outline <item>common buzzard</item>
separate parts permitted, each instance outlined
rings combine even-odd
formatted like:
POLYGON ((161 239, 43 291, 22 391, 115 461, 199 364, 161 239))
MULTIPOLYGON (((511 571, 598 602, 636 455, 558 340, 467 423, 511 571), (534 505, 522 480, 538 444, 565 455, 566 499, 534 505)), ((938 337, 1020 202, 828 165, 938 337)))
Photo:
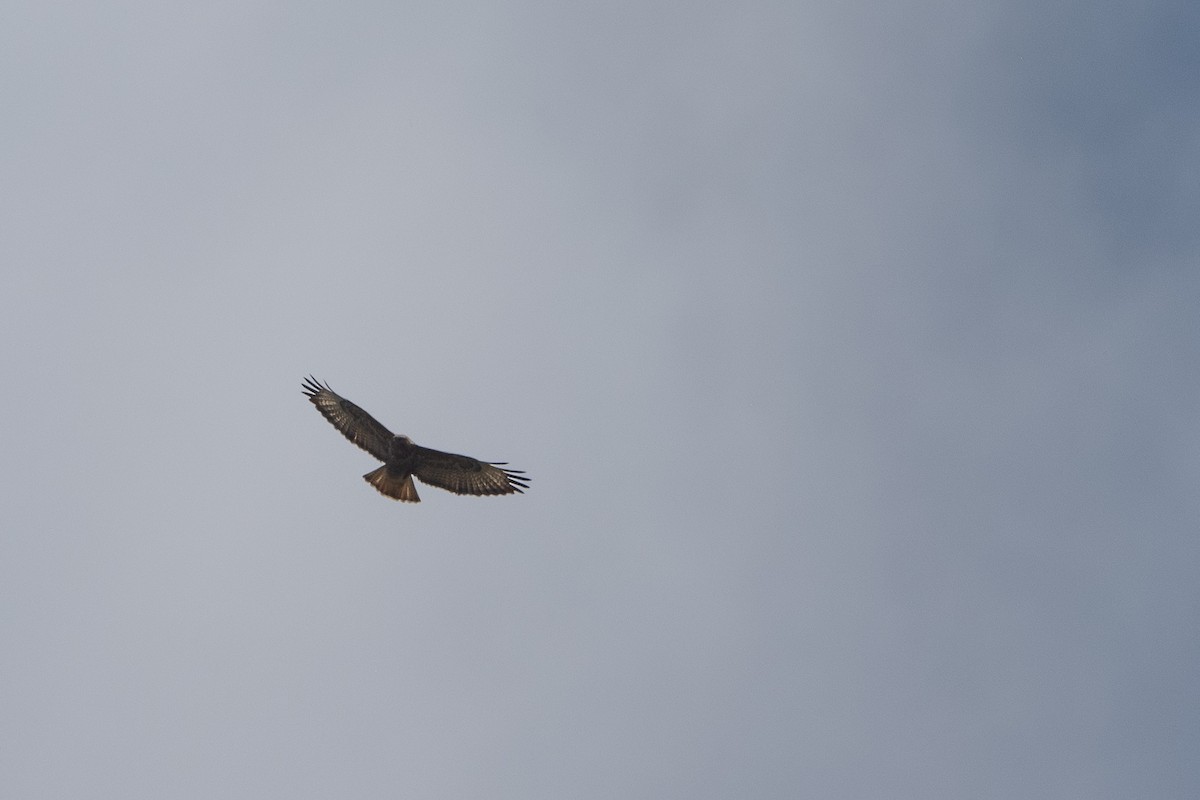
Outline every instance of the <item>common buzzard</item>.
POLYGON ((470 457, 438 451, 414 444, 407 436, 394 435, 358 406, 334 393, 327 384, 322 384, 310 376, 302 384, 304 393, 326 419, 353 443, 385 463, 380 467, 364 475, 364 479, 384 495, 398 500, 415 503, 420 501, 413 480, 413 475, 425 483, 462 495, 497 495, 524 492, 530 479, 520 470, 507 469, 505 462, 482 462, 470 457))

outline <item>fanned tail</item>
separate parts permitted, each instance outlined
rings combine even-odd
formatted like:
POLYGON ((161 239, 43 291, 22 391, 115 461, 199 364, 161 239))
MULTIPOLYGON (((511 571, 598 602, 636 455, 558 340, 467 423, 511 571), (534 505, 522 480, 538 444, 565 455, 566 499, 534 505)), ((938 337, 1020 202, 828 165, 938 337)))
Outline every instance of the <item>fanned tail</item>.
POLYGON ((364 479, 384 495, 401 501, 414 503, 421 502, 410 473, 397 476, 389 475, 385 465, 364 475, 364 479))

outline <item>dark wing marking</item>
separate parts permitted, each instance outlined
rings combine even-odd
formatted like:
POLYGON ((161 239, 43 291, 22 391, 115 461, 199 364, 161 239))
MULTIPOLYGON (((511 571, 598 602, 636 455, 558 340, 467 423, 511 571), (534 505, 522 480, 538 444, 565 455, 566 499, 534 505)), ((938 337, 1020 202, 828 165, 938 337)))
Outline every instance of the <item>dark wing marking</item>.
POLYGON ((489 463, 465 456, 443 452, 414 445, 416 460, 413 474, 423 482, 462 495, 498 495, 523 492, 528 486, 529 479, 519 470, 507 469, 504 462, 489 463))
POLYGON ((394 435, 361 408, 338 395, 329 388, 309 376, 302 385, 305 394, 327 420, 352 442, 385 463, 388 459, 390 443, 394 435))

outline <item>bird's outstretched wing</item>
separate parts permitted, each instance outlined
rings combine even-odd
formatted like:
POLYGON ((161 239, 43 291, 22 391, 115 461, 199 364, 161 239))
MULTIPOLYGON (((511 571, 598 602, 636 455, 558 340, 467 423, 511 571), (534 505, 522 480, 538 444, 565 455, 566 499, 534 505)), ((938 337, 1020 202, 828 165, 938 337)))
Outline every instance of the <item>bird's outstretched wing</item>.
POLYGON ((326 385, 309 376, 302 385, 305 394, 327 420, 352 442, 380 460, 387 462, 389 455, 389 448, 393 434, 361 408, 336 394, 326 385))
POLYGON ((498 495, 523 492, 528 486, 528 479, 521 470, 508 469, 504 462, 483 462, 467 456, 448 453, 414 445, 415 464, 413 474, 423 482, 462 495, 498 495))

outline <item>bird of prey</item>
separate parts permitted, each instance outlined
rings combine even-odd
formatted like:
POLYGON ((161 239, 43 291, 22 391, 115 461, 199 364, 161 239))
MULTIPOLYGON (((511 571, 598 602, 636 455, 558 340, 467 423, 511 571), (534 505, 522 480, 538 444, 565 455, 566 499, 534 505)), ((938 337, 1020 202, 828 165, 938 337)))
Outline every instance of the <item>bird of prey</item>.
POLYGON ((329 387, 310 376, 302 384, 304 393, 326 419, 349 440, 385 464, 364 475, 364 479, 386 496, 406 502, 420 502, 413 480, 414 476, 423 482, 462 495, 497 495, 524 492, 530 479, 520 470, 508 469, 505 462, 483 462, 470 457, 438 451, 414 444, 407 436, 394 435, 358 406, 334 393, 329 387))

